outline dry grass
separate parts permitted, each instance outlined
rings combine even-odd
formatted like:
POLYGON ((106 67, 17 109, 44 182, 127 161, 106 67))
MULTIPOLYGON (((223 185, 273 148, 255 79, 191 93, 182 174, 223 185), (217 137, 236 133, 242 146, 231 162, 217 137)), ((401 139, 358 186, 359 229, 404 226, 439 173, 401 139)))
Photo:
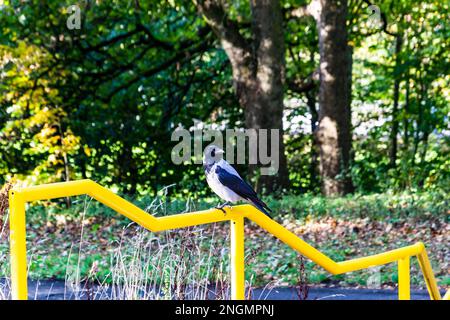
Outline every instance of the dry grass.
MULTIPOLYGON (((82 256, 84 246, 90 245, 84 238, 84 228, 81 228, 78 247, 72 247, 71 253, 77 249, 78 261, 77 266, 67 266, 65 283, 70 289, 70 298, 80 299, 151 300, 165 299, 170 300, 229 299, 228 259, 227 238, 221 238, 216 235, 217 225, 213 225, 206 229, 202 227, 193 227, 184 229, 168 231, 156 234, 131 223, 122 229, 120 236, 109 243, 109 274, 100 278, 97 276, 98 266, 95 260, 87 276, 82 278, 80 274, 80 260, 82 256), (210 279, 216 279, 213 283, 210 279)), ((153 201, 146 209, 152 212, 166 212, 164 201, 153 201)), ((88 210, 89 202, 87 202, 83 214, 88 210)), ((187 206, 186 211, 191 210, 187 206)))
MULTIPOLYGON (((8 220, 8 196, 9 190, 13 187, 13 183, 6 183, 0 191, 0 241, 8 238, 8 231, 9 231, 7 222, 8 220)), ((0 282, 0 300, 4 300, 9 298, 9 292, 10 282, 8 280, 0 282)), ((4 265, 8 264, 9 260, 8 254, 0 250, 0 267, 4 266, 4 265)))
MULTIPOLYGON (((229 281, 229 263, 228 237, 223 237, 223 233, 218 233, 219 226, 215 224, 205 227, 194 227, 157 233, 151 233, 132 222, 123 228, 121 233, 106 245, 109 274, 98 277, 98 261, 93 262, 87 275, 81 271, 82 260, 86 258, 86 253, 97 239, 85 236, 91 231, 86 229, 91 227, 84 223, 91 199, 86 198, 80 219, 81 223, 78 241, 70 244, 67 256, 64 299, 155 300, 159 299, 176 300, 226 300, 230 298, 229 281), (77 262, 71 263, 73 256, 77 262)), ((153 212, 165 212, 164 202, 160 201, 154 201, 146 209, 153 212)), ((5 280, 0 288, 0 299, 9 299, 9 279, 5 280)), ((36 246, 28 245, 29 267, 37 253, 36 246)), ((8 252, 4 250, 0 255, 2 268, 8 264, 8 252)), ((51 242, 43 235, 38 240, 41 244, 51 242)), ((37 291, 28 293, 37 298, 37 291)), ((2 233, 6 228, 2 228, 2 233)))

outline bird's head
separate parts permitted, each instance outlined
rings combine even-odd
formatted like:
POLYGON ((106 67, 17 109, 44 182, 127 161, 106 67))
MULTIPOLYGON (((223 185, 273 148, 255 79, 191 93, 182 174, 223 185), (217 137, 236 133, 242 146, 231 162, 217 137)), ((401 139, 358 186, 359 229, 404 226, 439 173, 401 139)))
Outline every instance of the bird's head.
POLYGON ((220 148, 215 145, 210 145, 206 147, 204 151, 203 162, 206 165, 211 165, 217 162, 222 159, 224 152, 224 150, 220 148))

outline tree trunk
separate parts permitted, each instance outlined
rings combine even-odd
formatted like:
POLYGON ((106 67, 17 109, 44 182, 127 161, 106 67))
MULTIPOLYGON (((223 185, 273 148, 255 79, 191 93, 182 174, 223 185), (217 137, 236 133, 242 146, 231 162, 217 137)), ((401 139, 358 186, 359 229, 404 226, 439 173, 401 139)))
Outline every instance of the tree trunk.
POLYGON ((421 132, 423 137, 424 129, 424 107, 423 102, 425 97, 424 94, 425 90, 424 83, 422 78, 423 74, 422 71, 419 71, 417 79, 418 79, 419 91, 419 95, 417 103, 418 110, 416 111, 418 112, 415 129, 414 138, 414 146, 413 150, 412 159, 413 164, 416 164, 416 156, 421 138, 420 139, 421 132))
POLYGON ((320 150, 320 169, 322 180, 322 191, 326 196, 346 194, 354 190, 349 172, 351 145, 351 114, 350 110, 351 92, 351 49, 348 45, 346 24, 347 8, 347 1, 331 0, 320 0, 320 13, 318 19, 319 49, 320 55, 319 122, 317 133, 317 139, 320 150))
POLYGON ((409 108, 410 102, 410 82, 409 75, 408 75, 405 82, 406 83, 405 94, 405 101, 403 118, 403 122, 404 150, 408 152, 409 146, 409 122, 410 106, 409 108))
POLYGON ((318 112, 316 106, 316 90, 312 89, 306 93, 307 103, 309 110, 311 114, 311 129, 312 135, 310 157, 311 155, 310 170, 310 190, 316 190, 319 185, 318 180, 319 156, 316 136, 315 133, 317 129, 317 124, 319 119, 318 112))
MULTIPOLYGON (((317 127, 319 120, 319 116, 316 104, 317 102, 317 90, 315 84, 310 90, 306 91, 305 95, 307 100, 307 105, 311 115, 311 121, 310 125, 311 127, 311 149, 310 153, 311 159, 309 171, 310 171, 310 189, 315 191, 319 184, 319 180, 318 178, 320 174, 319 169, 319 152, 318 143, 316 138, 316 134, 317 127)), ((315 52, 311 50, 310 55, 309 63, 310 62, 312 66, 315 62, 315 57, 314 59, 315 52)))
MULTIPOLYGON (((65 132, 62 127, 61 122, 60 120, 56 126, 58 131, 59 136, 58 143, 59 141, 59 146, 61 150, 61 155, 64 168, 63 179, 66 183, 70 181, 70 172, 69 163, 67 155, 63 141, 64 141, 65 132)), ((70 208, 71 206, 71 198, 69 197, 65 197, 66 208, 70 208)))
POLYGON ((390 154, 389 153, 390 165, 389 163, 390 168, 396 168, 397 153, 398 147, 397 138, 399 131, 398 111, 399 99, 400 82, 401 78, 399 72, 401 62, 399 57, 401 49, 402 43, 402 38, 400 34, 396 35, 395 52, 394 80, 393 103, 392 116, 391 138, 390 136, 391 143, 390 154))
MULTIPOLYGON (((240 104, 244 110, 246 127, 254 129, 279 129, 278 172, 274 175, 260 175, 257 185, 258 191, 264 190, 271 192, 289 186, 289 182, 283 135, 283 84, 285 71, 283 21, 281 7, 278 0, 251 0, 252 23, 251 27, 252 39, 248 40, 242 36, 236 23, 228 18, 220 2, 216 0, 197 1, 197 6, 219 39, 231 63, 233 75, 234 88, 240 104)), ((270 150, 271 140, 268 132, 268 150, 270 150)), ((254 170, 254 165, 249 167, 254 170)))
MULTIPOLYGON (((260 176, 257 187, 259 192, 264 188, 267 192, 272 192, 280 188, 287 187, 289 182, 288 177, 287 166, 283 138, 283 99, 284 93, 283 86, 285 70, 285 55, 283 26, 283 21, 280 3, 278 0, 263 1, 259 0, 251 0, 252 20, 254 39, 253 47, 255 54, 254 59, 256 63, 255 81, 257 86, 257 90, 252 92, 253 99, 245 107, 245 119, 247 128, 275 129, 279 129, 278 172, 276 175, 264 175, 260 176)), ((269 132, 268 137, 269 146, 271 145, 270 134, 269 132)))

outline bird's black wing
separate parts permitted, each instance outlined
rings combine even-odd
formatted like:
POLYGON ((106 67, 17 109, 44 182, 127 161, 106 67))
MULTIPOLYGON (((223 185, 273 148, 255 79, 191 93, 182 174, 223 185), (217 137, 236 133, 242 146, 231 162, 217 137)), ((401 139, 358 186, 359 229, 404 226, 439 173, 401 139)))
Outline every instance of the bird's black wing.
POLYGON ((240 196, 244 199, 249 201, 254 204, 257 208, 270 217, 269 213, 266 211, 271 211, 269 207, 262 201, 258 197, 256 193, 251 186, 238 176, 231 173, 219 166, 217 166, 215 171, 221 184, 222 184, 240 196))

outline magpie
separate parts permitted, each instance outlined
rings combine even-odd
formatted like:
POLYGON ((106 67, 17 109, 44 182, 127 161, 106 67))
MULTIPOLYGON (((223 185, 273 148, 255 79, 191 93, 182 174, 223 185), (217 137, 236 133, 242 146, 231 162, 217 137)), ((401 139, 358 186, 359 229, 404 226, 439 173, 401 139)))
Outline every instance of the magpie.
POLYGON ((223 159, 224 150, 214 145, 209 145, 204 149, 203 165, 205 172, 207 182, 210 188, 222 199, 226 201, 225 203, 216 207, 224 212, 224 207, 232 203, 242 200, 246 201, 252 204, 262 212, 271 218, 269 212, 273 212, 263 201, 259 199, 256 193, 250 185, 245 181, 241 177, 238 173, 227 161, 223 159))

